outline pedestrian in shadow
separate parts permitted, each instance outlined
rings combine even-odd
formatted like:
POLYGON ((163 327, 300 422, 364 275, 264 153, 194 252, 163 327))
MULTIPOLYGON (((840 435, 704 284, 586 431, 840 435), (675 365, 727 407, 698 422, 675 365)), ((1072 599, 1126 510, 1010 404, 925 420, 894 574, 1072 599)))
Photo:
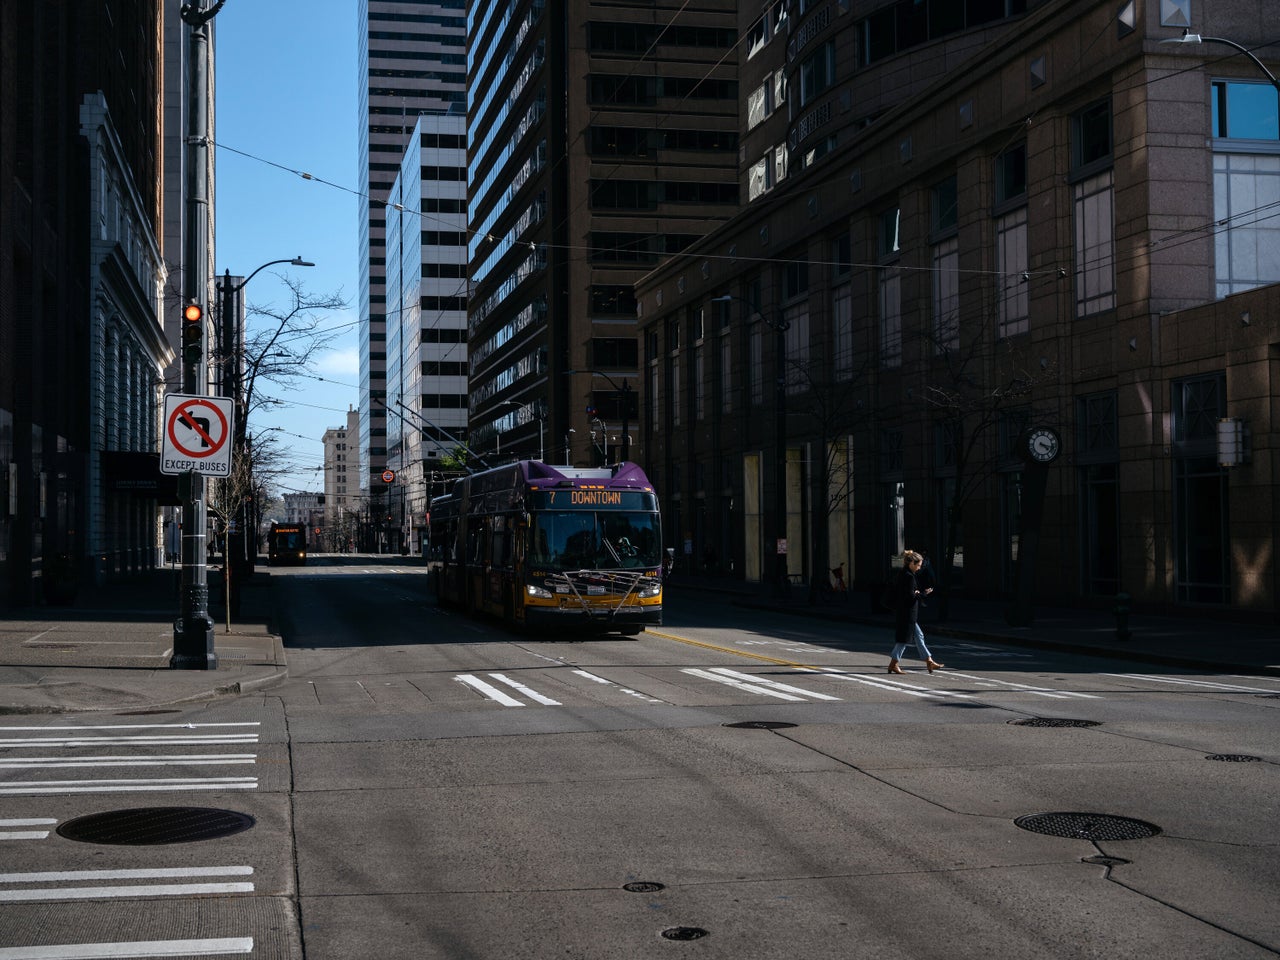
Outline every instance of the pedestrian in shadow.
POLYGON ((929 672, 942 668, 943 664, 936 662, 932 657, 918 622, 921 596, 932 593, 932 586, 922 589, 917 579, 924 557, 911 549, 903 554, 904 564, 891 589, 895 619, 895 643, 888 668, 889 674, 903 674, 899 662, 907 646, 913 644, 920 659, 924 660, 929 672))

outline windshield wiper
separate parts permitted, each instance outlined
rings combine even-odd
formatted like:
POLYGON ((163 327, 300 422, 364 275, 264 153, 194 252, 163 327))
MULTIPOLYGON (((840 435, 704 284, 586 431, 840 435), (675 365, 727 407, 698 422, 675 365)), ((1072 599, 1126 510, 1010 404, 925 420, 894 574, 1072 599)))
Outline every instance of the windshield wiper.
POLYGON ((621 566, 621 557, 608 539, 602 537, 602 543, 608 551, 612 558, 615 564, 621 566))

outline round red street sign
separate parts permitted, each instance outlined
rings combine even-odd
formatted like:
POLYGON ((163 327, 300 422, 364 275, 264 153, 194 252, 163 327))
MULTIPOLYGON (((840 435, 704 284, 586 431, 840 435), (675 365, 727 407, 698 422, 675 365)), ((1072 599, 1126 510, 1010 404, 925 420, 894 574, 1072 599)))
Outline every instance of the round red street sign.
POLYGON ((395 480, 395 473, 391 470, 385 470, 381 475, 382 482, 389 484, 395 480))

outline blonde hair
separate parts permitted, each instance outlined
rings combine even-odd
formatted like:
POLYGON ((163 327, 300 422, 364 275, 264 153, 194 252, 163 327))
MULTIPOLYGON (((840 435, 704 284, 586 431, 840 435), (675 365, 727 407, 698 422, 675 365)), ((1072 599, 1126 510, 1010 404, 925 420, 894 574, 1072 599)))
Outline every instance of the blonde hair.
POLYGON ((903 555, 904 564, 908 564, 914 562, 923 562, 923 555, 913 550, 906 550, 903 555))

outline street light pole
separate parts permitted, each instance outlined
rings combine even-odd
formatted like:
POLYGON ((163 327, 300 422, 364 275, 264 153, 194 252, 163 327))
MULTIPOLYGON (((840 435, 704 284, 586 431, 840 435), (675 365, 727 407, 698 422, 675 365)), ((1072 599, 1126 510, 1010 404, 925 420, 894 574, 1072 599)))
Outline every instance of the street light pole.
MULTIPOLYGON (((252 491, 252 463, 247 437, 248 411, 244 394, 244 337, 239 318, 238 302, 233 298, 259 273, 268 267, 281 264, 312 268, 314 263, 297 256, 265 262, 237 283, 233 283, 229 269, 225 270, 220 286, 218 318, 221 350, 221 374, 219 386, 222 396, 232 398, 235 410, 233 454, 243 466, 243 476, 249 480, 247 487, 252 491)), ((236 514, 235 518, 240 540, 234 556, 240 569, 233 571, 231 537, 227 533, 224 570, 224 589, 229 616, 232 606, 233 572, 237 581, 252 566, 250 549, 256 549, 256 525, 251 532, 250 519, 254 508, 246 511, 243 489, 233 491, 236 514)))
POLYGON ((578 370, 571 369, 564 371, 565 376, 583 372, 588 372, 602 377, 622 394, 622 452, 621 457, 622 461, 628 461, 630 457, 629 424, 629 396, 632 391, 629 385, 628 379, 624 376, 621 387, 608 375, 596 369, 578 370))
MULTIPOLYGON (((768 317, 753 307, 754 312, 775 334, 774 360, 776 373, 774 438, 775 496, 775 589, 779 597, 785 599, 788 594, 787 539, 787 457, 786 430, 786 369, 785 365, 786 333, 790 326, 788 320, 768 317)), ((740 298, 730 294, 713 298, 712 302, 726 302, 736 301, 751 306, 740 298)))
MULTIPOLYGON (((180 15, 187 28, 188 49, 186 154, 187 176, 185 192, 186 217, 182 268, 184 304, 206 305, 209 293, 208 258, 209 196, 208 165, 209 22, 219 11, 226 0, 220 0, 208 11, 200 0, 182 5, 180 15)), ((205 481, 203 475, 191 470, 179 479, 183 492, 182 519, 180 611, 175 625, 170 669, 217 669, 212 620, 208 612, 205 481)), ((198 354, 189 355, 184 348, 182 364, 182 388, 185 395, 208 395, 206 344, 201 342, 198 354)), ((201 337, 208 336, 201 326, 201 337)))

